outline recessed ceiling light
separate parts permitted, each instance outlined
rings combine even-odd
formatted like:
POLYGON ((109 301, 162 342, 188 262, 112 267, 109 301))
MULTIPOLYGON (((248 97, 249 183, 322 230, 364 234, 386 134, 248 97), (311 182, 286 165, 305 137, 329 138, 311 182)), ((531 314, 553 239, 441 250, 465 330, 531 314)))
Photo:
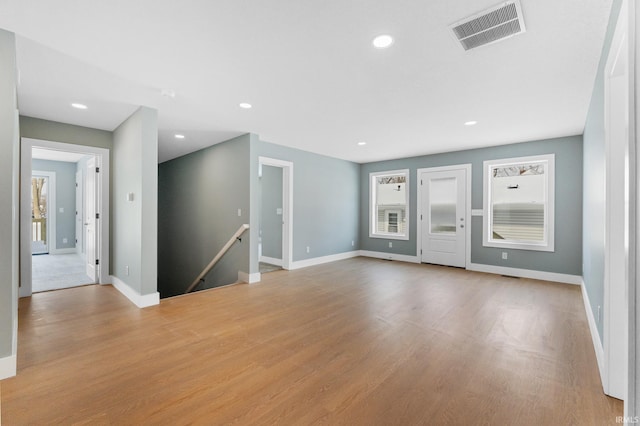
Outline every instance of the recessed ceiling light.
POLYGON ((382 49, 386 48, 392 45, 394 41, 392 37, 389 35, 380 35, 374 38, 372 43, 375 48, 382 49))
POLYGON ((477 124, 479 122, 475 121, 468 121, 463 124, 466 126, 472 126, 477 124))
POLYGON ((82 110, 89 108, 86 105, 78 103, 72 103, 71 106, 77 109, 84 109, 82 110))
POLYGON ((358 142, 357 145, 362 146, 366 145, 366 142, 362 141, 360 142, 358 142))
POLYGON ((252 108, 252 105, 248 103, 244 102, 239 104, 239 107, 244 109, 248 109, 252 108))
POLYGON ((173 136, 177 139, 185 139, 185 136, 182 134, 176 134, 173 136))

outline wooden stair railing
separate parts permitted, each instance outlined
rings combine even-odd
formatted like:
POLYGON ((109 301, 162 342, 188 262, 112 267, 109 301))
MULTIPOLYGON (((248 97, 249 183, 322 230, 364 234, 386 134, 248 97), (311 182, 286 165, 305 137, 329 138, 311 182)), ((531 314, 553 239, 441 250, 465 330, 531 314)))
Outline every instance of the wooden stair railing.
POLYGON ((194 291, 196 287, 201 283, 199 282, 204 282, 204 278, 210 271, 213 267, 222 257, 229 249, 233 245, 236 240, 239 240, 241 235, 249 228, 249 224, 243 224, 228 241, 198 276, 187 289, 184 294, 194 291))

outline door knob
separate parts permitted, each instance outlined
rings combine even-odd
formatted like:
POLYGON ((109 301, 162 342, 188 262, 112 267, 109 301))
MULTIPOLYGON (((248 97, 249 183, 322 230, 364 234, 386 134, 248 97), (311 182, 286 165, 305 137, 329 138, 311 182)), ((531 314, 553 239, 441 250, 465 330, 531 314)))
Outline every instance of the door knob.
POLYGON ((460 224, 460 228, 464 228, 464 224, 460 224))

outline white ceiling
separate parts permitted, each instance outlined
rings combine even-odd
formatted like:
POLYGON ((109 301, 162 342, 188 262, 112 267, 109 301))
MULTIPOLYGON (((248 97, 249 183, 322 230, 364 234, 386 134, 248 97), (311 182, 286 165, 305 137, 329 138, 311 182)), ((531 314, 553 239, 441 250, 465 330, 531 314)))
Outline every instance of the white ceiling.
POLYGON ((75 163, 88 156, 85 154, 75 153, 34 147, 32 150, 32 158, 34 159, 56 161, 75 163))
POLYGON ((464 52, 450 33, 447 25, 496 4, 497 0, 320 0, 180 0, 84 0, 0 0, 0 27, 18 34, 19 109, 25 115, 113 131, 140 104, 159 109, 159 161, 164 161, 247 132, 258 133, 262 140, 358 162, 365 162, 577 134, 583 132, 612 0, 520 0, 527 32, 495 44, 464 52), (373 36, 388 33, 396 39, 391 48, 382 51, 371 47, 373 36), (90 108, 83 111, 70 108, 70 102, 84 102, 90 108), (174 100, 160 95, 164 87, 176 90, 174 100), (240 101, 254 104, 249 111, 238 107, 240 101), (476 127, 463 126, 468 120, 478 120, 476 127), (174 132, 186 135, 184 140, 173 139, 174 132))

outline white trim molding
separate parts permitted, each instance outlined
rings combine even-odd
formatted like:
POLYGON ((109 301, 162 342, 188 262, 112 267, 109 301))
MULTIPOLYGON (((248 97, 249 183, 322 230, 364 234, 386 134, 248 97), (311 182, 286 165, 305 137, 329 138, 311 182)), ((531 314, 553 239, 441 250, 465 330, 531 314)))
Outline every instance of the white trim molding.
POLYGON ((16 376, 17 368, 17 357, 15 354, 6 357, 0 358, 0 380, 3 380, 12 377, 16 376))
POLYGON ((250 274, 242 271, 238 271, 238 281, 241 282, 252 284, 252 283, 256 283, 261 281, 261 273, 252 273, 250 274))
POLYGON ((419 256, 415 256, 399 254, 382 252, 369 251, 365 250, 359 251, 359 255, 364 257, 368 257, 387 260, 391 260, 407 262, 412 263, 421 263, 419 256))
POLYGON ((337 254, 324 256, 302 260, 293 262, 290 269, 293 270, 322 264, 351 258, 356 257, 360 255, 360 251, 351 251, 337 254))
POLYGON ((586 288, 583 279, 581 282, 581 290, 585 309, 593 345, 597 361, 602 386, 604 391, 606 380, 605 356, 602 342, 601 342, 595 319, 593 313, 586 288))
POLYGON ((143 308, 151 306, 158 305, 160 301, 159 293, 157 292, 145 295, 140 294, 128 285, 118 278, 114 276, 110 276, 114 288, 115 288, 139 308, 143 308))
MULTIPOLYGON (((110 220, 109 216, 110 208, 109 186, 110 178, 109 149, 65 143, 25 138, 21 138, 20 170, 22 182, 30 182, 32 171, 32 147, 38 147, 53 150, 84 154, 96 157, 96 165, 100 167, 99 182, 96 195, 99 201, 100 223, 97 234, 96 252, 100 261, 99 273, 97 279, 98 283, 105 284, 111 282, 109 272, 109 228, 110 220)), ((29 297, 32 292, 31 227, 30 206, 31 200, 30 185, 21 185, 20 190, 20 276, 21 286, 19 290, 19 297, 29 297)))
POLYGON ((466 269, 472 271, 481 272, 525 278, 569 284, 576 285, 580 285, 582 282, 582 276, 550 272, 498 266, 473 263, 469 263, 466 269))
POLYGON ((264 256, 260 256, 259 261, 260 262, 268 263, 269 264, 282 267, 283 263, 282 259, 278 259, 270 257, 264 256))

